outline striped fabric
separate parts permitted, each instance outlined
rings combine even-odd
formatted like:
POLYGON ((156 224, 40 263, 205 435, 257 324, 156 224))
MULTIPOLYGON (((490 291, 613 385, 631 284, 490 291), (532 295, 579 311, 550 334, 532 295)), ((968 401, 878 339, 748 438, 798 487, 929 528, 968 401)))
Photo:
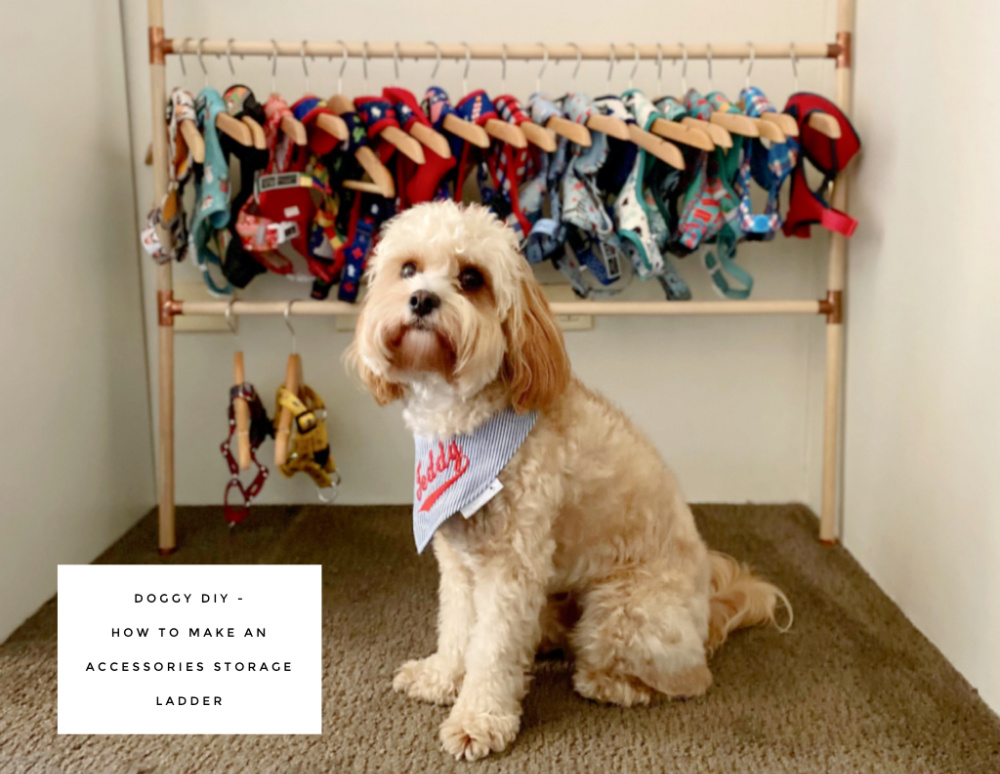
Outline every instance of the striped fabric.
POLYGON ((422 552, 438 527, 485 492, 523 443, 536 421, 537 413, 519 414, 509 407, 494 415, 471 434, 444 439, 414 436, 416 454, 414 487, 413 528, 418 552, 422 552))

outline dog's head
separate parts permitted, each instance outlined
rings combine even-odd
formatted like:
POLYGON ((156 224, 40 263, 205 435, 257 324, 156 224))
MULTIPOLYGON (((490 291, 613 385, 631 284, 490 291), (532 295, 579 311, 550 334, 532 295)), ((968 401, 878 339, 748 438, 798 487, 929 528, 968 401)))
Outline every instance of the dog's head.
POLYGON ((377 401, 384 405, 403 396, 407 388, 434 378, 444 379, 461 399, 469 399, 488 386, 500 383, 507 391, 510 405, 522 412, 546 407, 566 388, 571 374, 561 332, 528 263, 518 252, 514 233, 483 207, 441 202, 414 206, 386 224, 368 267, 369 288, 348 357, 377 401))

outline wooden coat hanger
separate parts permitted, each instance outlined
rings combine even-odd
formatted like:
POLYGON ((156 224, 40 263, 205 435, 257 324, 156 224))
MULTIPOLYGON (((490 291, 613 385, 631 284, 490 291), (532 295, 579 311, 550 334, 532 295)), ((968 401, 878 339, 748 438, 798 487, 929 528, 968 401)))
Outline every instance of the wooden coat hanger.
MULTIPOLYGON (((333 115, 329 113, 320 113, 314 122, 316 127, 339 141, 347 140, 348 134, 348 129, 344 120, 337 115, 333 115)), ((312 97, 312 91, 310 87, 309 74, 306 62, 306 48, 308 41, 303 39, 301 44, 300 57, 305 79, 305 94, 312 97)))
MULTIPOLYGON (((292 352, 287 360, 284 388, 297 397, 303 382, 303 375, 301 358, 295 350, 295 332, 289 321, 289 315, 294 301, 289 301, 284 314, 286 325, 292 333, 293 341, 292 352)), ((275 441, 275 464, 279 467, 286 463, 293 418, 290 408, 279 406, 278 422, 276 426, 275 441)))
MULTIPOLYGON (((818 111, 809 115, 808 125, 812 128, 831 139, 838 139, 842 136, 839 123, 829 114, 818 111)), ((795 118, 782 113, 779 118, 770 119, 778 123, 787 135, 797 137, 799 133, 795 118)), ((794 90, 798 93, 797 57, 795 53, 795 45, 793 41, 790 45, 790 57, 794 78, 794 90)))
MULTIPOLYGON (((416 120, 411 123, 408 133, 425 147, 433 151, 438 156, 445 159, 452 157, 450 145, 447 139, 427 123, 416 120)), ((394 42, 393 62, 396 83, 399 83, 399 42, 394 42)), ((435 75, 438 68, 435 66, 435 75)))
MULTIPOLYGON (((773 113, 766 113, 759 117, 751 117, 751 120, 756 124, 760 137, 778 143, 784 143, 787 139, 786 134, 778 123, 764 118, 763 116, 772 115, 777 115, 773 113)), ((750 53, 748 69, 746 75, 745 86, 746 90, 750 88, 752 71, 755 63, 755 50, 753 42, 748 43, 750 53)), ((745 110, 745 106, 742 99, 738 105, 741 110, 745 110)))
MULTIPOLYGON (((288 136, 294 144, 301 147, 307 145, 308 141, 308 136, 304 125, 291 115, 286 115, 281 120, 280 127, 282 132, 288 136)), ((278 54, 278 47, 275 39, 271 39, 273 50, 271 55, 272 63, 272 87, 271 91, 272 95, 277 96, 276 73, 278 54)))
MULTIPOLYGON (((741 114, 718 111, 712 111, 708 123, 725 129, 728 133, 755 138, 760 136, 760 132, 753 118, 741 114)), ((711 45, 706 43, 706 58, 710 93, 714 91, 712 84, 712 62, 711 45)))
MULTIPOLYGON (((689 126, 664 118, 657 118, 649 129, 652 133, 671 141, 707 151, 714 150, 715 144, 707 132, 702 129, 689 126)), ((662 44, 657 43, 657 58, 658 92, 663 95, 663 88, 662 67, 663 63, 662 44)), ((664 97, 657 97, 653 101, 658 104, 664 97)), ((633 76, 637 66, 633 65, 633 76)))
MULTIPOLYGON (((250 420, 250 410, 246 399, 240 395, 235 400, 235 416, 237 435, 238 461, 239 469, 244 470, 248 469, 251 463, 250 420)), ((234 353, 234 386, 240 387, 246 382, 243 352, 237 349, 234 353)), ((225 314, 227 324, 232 332, 236 333, 235 322, 232 317, 232 306, 235 299, 231 299, 226 307, 225 314)))
MULTIPOLYGON (((253 136, 247 126, 224 111, 216 116, 215 125, 217 130, 225 134, 243 146, 253 147, 253 136)), ((202 48, 205 38, 200 38, 197 44, 197 57, 199 65, 205 78, 205 86, 208 87, 208 73, 203 61, 202 48)), ((203 140, 202 142, 202 160, 204 159, 203 140)), ((183 59, 181 59, 182 68, 183 70, 183 59)))
POLYGON ((204 162, 205 156, 205 146, 204 139, 199 131, 197 126, 193 120, 189 119, 185 119, 180 122, 180 133, 184 139, 193 160, 195 162, 200 164, 204 162))

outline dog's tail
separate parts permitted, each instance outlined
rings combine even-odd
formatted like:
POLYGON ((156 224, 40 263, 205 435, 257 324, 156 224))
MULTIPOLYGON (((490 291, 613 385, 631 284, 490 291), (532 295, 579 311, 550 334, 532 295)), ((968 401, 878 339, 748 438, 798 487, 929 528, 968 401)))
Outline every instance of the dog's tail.
POLYGON ((753 574, 750 567, 725 554, 711 551, 711 587, 709 633, 705 648, 710 656, 722 645, 730 633, 740 628, 774 623, 783 633, 791 627, 793 619, 792 607, 786 595, 776 586, 753 574), (777 622, 777 607, 779 602, 786 608, 788 615, 787 623, 781 626, 777 622))

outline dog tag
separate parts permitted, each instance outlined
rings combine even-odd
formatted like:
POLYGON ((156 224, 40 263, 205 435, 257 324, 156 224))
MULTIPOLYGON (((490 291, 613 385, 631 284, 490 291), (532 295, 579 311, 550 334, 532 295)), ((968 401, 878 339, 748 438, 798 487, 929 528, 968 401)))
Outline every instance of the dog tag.
POLYGON ((482 494, 464 507, 460 511, 464 518, 469 519, 502 490, 503 486, 498 479, 494 479, 493 481, 482 494))

